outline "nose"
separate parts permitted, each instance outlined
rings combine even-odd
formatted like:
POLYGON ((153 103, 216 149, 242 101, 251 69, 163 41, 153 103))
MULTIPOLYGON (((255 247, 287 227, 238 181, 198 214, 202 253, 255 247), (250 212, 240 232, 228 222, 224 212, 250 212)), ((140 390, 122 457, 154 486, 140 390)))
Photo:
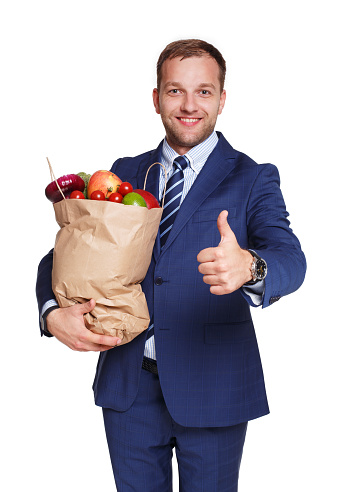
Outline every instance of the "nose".
POLYGON ((198 107, 197 105, 196 96, 193 94, 189 93, 185 93, 183 97, 183 98, 181 106, 181 110, 188 113, 192 113, 196 111, 197 111, 198 107))

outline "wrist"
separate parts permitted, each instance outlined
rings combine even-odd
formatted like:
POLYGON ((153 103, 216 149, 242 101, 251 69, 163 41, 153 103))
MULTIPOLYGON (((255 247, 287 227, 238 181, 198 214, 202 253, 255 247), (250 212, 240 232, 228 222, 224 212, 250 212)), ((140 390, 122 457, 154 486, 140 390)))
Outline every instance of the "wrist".
POLYGON ((254 258, 250 251, 246 250, 243 250, 245 256, 244 257, 245 263, 246 279, 244 283, 245 284, 253 281, 252 270, 252 265, 254 258))

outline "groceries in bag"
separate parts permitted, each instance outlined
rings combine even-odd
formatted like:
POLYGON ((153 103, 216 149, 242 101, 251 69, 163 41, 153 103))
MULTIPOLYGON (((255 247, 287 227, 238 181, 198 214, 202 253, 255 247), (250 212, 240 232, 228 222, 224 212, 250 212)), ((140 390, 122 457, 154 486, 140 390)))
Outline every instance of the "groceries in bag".
MULTIPOLYGON (((85 198, 68 198, 60 193, 62 199, 54 203, 55 216, 60 228, 55 241, 52 278, 52 286, 57 301, 61 307, 67 307, 94 298, 96 302, 95 308, 84 316, 87 328, 96 333, 120 337, 123 344, 131 341, 148 327, 150 319, 145 297, 140 284, 144 278, 150 265, 153 248, 162 214, 162 209, 155 197, 151 194, 145 198, 135 190, 127 189, 121 203, 110 201, 111 196, 119 191, 111 191, 102 185, 103 201, 85 198)), ((73 190, 84 194, 84 190, 73 190)), ((120 185, 124 182, 119 177, 120 185)))

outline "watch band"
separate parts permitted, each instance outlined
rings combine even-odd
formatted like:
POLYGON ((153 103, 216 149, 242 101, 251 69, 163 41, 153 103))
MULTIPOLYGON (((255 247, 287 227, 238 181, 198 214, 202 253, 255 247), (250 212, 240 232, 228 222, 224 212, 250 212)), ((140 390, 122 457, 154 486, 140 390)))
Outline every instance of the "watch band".
POLYGON ((252 254, 251 255, 257 259, 263 259, 253 250, 249 249, 248 251, 252 254))
POLYGON ((49 313, 56 309, 59 309, 60 307, 59 305, 56 305, 49 307, 43 314, 41 318, 41 327, 42 331, 51 336, 53 336, 50 332, 47 327, 46 319, 49 313))

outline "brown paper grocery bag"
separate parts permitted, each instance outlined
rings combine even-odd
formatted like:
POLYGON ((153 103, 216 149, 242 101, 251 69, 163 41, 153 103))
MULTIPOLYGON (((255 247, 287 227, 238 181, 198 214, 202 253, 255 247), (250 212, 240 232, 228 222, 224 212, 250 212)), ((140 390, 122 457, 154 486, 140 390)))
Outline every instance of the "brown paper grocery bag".
POLYGON ((92 298, 96 300, 96 306, 91 313, 85 314, 86 326, 95 333, 116 336, 122 338, 122 344, 129 342, 149 326, 149 314, 145 297, 139 284, 145 276, 150 263, 154 244, 162 214, 162 208, 149 209, 104 201, 66 199, 54 204, 56 220, 61 228, 57 234, 54 251, 52 279, 53 290, 60 307, 66 307, 78 303, 83 303, 92 298))

